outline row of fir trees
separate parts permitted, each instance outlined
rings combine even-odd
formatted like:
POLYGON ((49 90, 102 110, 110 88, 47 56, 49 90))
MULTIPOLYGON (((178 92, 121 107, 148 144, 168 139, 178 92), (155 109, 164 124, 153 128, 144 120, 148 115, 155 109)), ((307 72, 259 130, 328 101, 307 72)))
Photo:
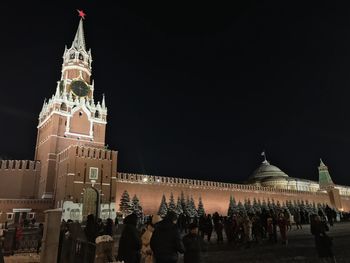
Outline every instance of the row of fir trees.
MULTIPOLYGON (((229 205, 227 213, 228 216, 239 213, 248 214, 253 214, 260 213, 264 210, 269 211, 269 210, 278 211, 285 210, 292 214, 301 211, 310 214, 318 213, 320 211, 324 214, 326 204, 316 203, 315 202, 311 203, 307 201, 296 200, 283 202, 282 205, 279 201, 275 202, 273 198, 272 199, 262 200, 254 198, 252 202, 249 198, 245 199, 243 203, 240 201, 237 203, 234 197, 230 195, 229 205)), ((168 211, 174 211, 177 215, 184 214, 192 218, 196 217, 205 216, 205 210, 201 197, 199 197, 197 208, 196 206, 193 197, 185 196, 183 192, 179 195, 176 202, 173 193, 171 193, 168 203, 164 194, 163 194, 159 208, 158 213, 161 217, 164 217, 168 211)), ((129 214, 134 213, 140 217, 143 215, 143 210, 139 200, 135 194, 131 200, 127 191, 125 190, 121 197, 119 206, 120 208, 120 212, 125 216, 129 214)))
POLYGON ((135 194, 131 200, 130 197, 127 191, 125 190, 122 195, 120 200, 119 209, 120 207, 120 212, 125 216, 126 216, 133 213, 140 217, 143 215, 143 210, 141 205, 140 204, 139 198, 135 194))
POLYGON ((199 197, 197 209, 193 198, 193 197, 186 196, 186 199, 183 192, 181 192, 181 194, 177 199, 176 204, 173 193, 170 194, 170 197, 168 202, 167 203, 166 198, 164 194, 163 194, 158 212, 159 213, 157 214, 164 218, 168 211, 174 211, 176 214, 181 215, 179 214, 184 214, 192 218, 197 217, 204 216, 205 214, 204 206, 201 197, 199 197))
POLYGON ((233 196, 230 197, 229 205, 227 215, 230 216, 234 214, 240 213, 247 214, 253 214, 260 213, 264 210, 268 211, 273 210, 274 212, 279 211, 285 210, 291 214, 298 212, 304 212, 310 214, 317 214, 319 210, 323 213, 325 212, 326 204, 322 204, 320 203, 316 204, 315 202, 311 203, 307 201, 303 201, 297 200, 283 202, 282 205, 279 201, 275 202, 274 199, 269 199, 261 201, 254 198, 252 202, 249 198, 244 200, 243 204, 240 200, 237 204, 233 196))

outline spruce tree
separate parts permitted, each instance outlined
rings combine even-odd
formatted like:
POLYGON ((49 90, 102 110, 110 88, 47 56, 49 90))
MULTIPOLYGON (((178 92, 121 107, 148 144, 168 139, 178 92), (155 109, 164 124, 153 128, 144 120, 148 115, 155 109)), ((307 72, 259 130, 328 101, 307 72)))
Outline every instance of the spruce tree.
POLYGON ((198 209, 197 211, 198 217, 204 216, 205 214, 205 212, 201 197, 199 197, 198 209))
POLYGON ((227 215, 230 217, 231 216, 238 211, 234 197, 231 194, 230 198, 228 210, 227 215))
POLYGON ((277 201, 277 205, 276 206, 277 210, 281 211, 279 210, 281 210, 281 205, 278 199, 277 201))
POLYGON ((168 211, 175 211, 176 207, 174 198, 173 193, 171 193, 168 205, 168 211))
POLYGON ((120 200, 119 209, 120 207, 120 212, 125 216, 129 215, 132 211, 132 206, 130 201, 130 197, 127 191, 125 190, 122 195, 120 200))
POLYGON ((187 204, 183 191, 181 191, 180 200, 182 211, 184 213, 186 213, 187 204))
POLYGON ((182 208, 181 199, 182 198, 178 197, 176 206, 175 211, 177 214, 178 215, 182 214, 184 213, 182 208))
POLYGON ((186 214, 190 217, 192 218, 197 216, 197 213, 194 202, 192 195, 191 198, 187 197, 186 214))
POLYGON ((138 198, 135 193, 132 199, 132 203, 131 201, 132 207, 132 213, 136 214, 139 217, 141 217, 143 213, 143 210, 141 206, 138 198))
POLYGON ((188 216, 190 216, 191 213, 190 208, 190 201, 189 196, 186 196, 185 203, 185 205, 183 209, 184 213, 188 216))
POLYGON ((233 212, 233 214, 237 214, 239 212, 237 204, 235 199, 233 195, 232 197, 232 201, 231 208, 233 212))
POLYGON ((244 216, 246 213, 246 211, 244 205, 240 202, 242 201, 239 201, 237 206, 238 208, 239 213, 242 213, 244 216))
POLYGON ((245 203, 244 205, 245 209, 248 214, 254 214, 254 210, 253 210, 249 197, 246 201, 245 199, 245 203))
POLYGON ((168 209, 166 201, 165 195, 163 194, 160 206, 158 211, 158 215, 162 217, 163 219, 166 216, 168 209))
POLYGON ((197 217, 198 215, 194 200, 192 196, 191 195, 190 201, 191 207, 190 205, 191 209, 191 212, 193 216, 191 217, 197 217))
POLYGON ((262 204, 262 209, 266 210, 264 211, 269 211, 268 205, 267 204, 264 198, 262 204))
POLYGON ((253 203, 253 209, 255 213, 261 213, 261 208, 255 197, 254 196, 253 203))

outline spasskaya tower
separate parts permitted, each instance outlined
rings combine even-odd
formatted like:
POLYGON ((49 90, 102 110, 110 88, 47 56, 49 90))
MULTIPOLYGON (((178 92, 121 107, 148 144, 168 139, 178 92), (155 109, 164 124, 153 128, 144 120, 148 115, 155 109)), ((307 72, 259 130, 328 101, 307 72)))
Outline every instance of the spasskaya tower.
POLYGON ((37 139, 35 153, 35 160, 41 161, 41 172, 39 186, 39 198, 53 198, 55 190, 55 181, 57 169, 57 155, 71 145, 86 146, 103 149, 105 146, 105 130, 107 122, 107 110, 103 94, 101 103, 94 100, 94 82, 91 77, 92 73, 92 59, 91 50, 86 48, 83 26, 83 18, 81 18, 73 42, 69 48, 65 47, 60 80, 57 83, 56 91, 48 101, 45 100, 39 116, 37 139))

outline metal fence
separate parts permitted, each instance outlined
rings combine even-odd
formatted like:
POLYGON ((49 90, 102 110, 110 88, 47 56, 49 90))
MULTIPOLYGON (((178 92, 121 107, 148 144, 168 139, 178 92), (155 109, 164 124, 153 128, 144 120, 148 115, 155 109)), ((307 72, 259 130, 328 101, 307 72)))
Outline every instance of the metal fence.
POLYGON ((18 233, 16 238, 16 228, 3 229, 2 246, 5 255, 12 255, 16 253, 30 253, 37 252, 39 243, 40 244, 42 236, 39 228, 35 227, 28 228, 23 228, 20 235, 18 233))
POLYGON ((95 254, 96 246, 94 243, 91 243, 84 240, 76 239, 78 240, 65 240, 63 243, 62 249, 60 255, 59 262, 70 263, 80 262, 93 263, 95 258, 95 254))

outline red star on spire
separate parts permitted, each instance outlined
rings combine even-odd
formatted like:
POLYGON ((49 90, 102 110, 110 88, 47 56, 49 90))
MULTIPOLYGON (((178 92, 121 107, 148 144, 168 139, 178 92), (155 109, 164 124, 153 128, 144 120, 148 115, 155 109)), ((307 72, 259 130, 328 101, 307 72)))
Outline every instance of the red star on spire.
POLYGON ((83 19, 85 19, 86 14, 85 14, 83 10, 78 10, 77 8, 78 16, 81 17, 83 19))

